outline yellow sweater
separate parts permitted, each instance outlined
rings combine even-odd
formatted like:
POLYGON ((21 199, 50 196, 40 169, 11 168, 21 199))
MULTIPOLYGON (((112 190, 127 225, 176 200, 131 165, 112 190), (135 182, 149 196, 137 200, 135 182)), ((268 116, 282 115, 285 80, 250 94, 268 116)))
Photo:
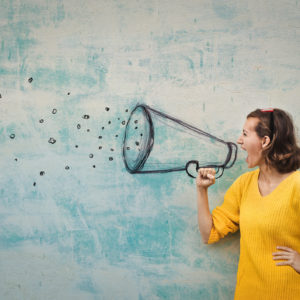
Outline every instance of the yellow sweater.
POLYGON ((267 196, 262 197, 258 188, 258 182, 259 168, 257 170, 245 173, 236 180, 225 194, 224 203, 220 206, 215 208, 212 213, 213 224, 208 243, 214 243, 230 232, 234 232, 240 229, 240 253, 235 294, 235 300, 242 300, 247 299, 256 300, 300 300, 300 275, 291 266, 275 266, 278 261, 273 260, 272 253, 278 251, 275 246, 286 246, 300 252, 300 171, 295 171, 284 180, 267 196))

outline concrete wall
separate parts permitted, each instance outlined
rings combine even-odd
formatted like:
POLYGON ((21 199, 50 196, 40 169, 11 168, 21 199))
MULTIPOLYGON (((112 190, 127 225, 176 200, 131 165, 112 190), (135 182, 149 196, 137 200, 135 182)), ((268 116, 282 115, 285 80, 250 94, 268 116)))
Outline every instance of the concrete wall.
MULTIPOLYGON (((299 3, 295 0, 238 1, 208 0, 167 1, 43 0, 2 0, 0 4, 0 283, 0 299, 9 299, 233 299, 239 251, 239 235, 235 234, 214 245, 203 245, 198 232, 195 183, 184 171, 162 174, 128 174, 121 156, 126 123, 132 110, 137 103, 144 103, 226 141, 236 141, 248 113, 256 108, 277 107, 290 111, 298 128, 300 113, 300 24, 299 3)), ((188 148, 192 156, 204 153, 210 158, 214 153, 208 144, 199 145, 196 137, 191 138, 189 145, 184 144, 177 135, 180 131, 167 128, 155 138, 159 150, 157 159, 160 164, 172 156, 175 163, 188 148)), ((212 208, 221 203, 224 193, 236 177, 247 170, 244 153, 239 152, 237 160, 232 168, 225 170, 224 174, 210 190, 210 204, 212 208)))

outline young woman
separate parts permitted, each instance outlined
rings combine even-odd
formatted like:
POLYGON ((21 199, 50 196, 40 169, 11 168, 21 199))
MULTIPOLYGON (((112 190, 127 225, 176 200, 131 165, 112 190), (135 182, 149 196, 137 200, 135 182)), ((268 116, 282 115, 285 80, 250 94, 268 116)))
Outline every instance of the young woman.
POLYGON ((235 295, 235 299, 240 300, 246 299, 281 300, 300 300, 300 170, 300 148, 297 146, 294 127, 290 116, 282 110, 278 109, 261 110, 257 109, 248 115, 241 135, 237 141, 248 154, 246 161, 249 168, 259 167, 255 170, 241 175, 232 185, 225 194, 223 204, 217 207, 210 213, 207 193, 208 187, 215 183, 215 169, 200 169, 196 180, 198 199, 198 224, 204 243, 214 243, 229 233, 240 230, 240 254, 235 295))

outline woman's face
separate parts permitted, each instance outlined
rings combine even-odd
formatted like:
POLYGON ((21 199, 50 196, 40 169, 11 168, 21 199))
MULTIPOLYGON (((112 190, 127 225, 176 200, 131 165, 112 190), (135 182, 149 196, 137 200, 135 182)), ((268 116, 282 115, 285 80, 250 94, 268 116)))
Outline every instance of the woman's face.
POLYGON ((242 149, 246 151, 247 151, 248 155, 246 159, 247 165, 248 163, 248 168, 251 168, 262 165, 264 163, 264 159, 262 153, 264 138, 260 138, 257 134, 255 130, 256 125, 258 124, 259 120, 258 118, 248 118, 245 123, 243 129, 241 136, 238 138, 237 143, 240 144, 242 149))

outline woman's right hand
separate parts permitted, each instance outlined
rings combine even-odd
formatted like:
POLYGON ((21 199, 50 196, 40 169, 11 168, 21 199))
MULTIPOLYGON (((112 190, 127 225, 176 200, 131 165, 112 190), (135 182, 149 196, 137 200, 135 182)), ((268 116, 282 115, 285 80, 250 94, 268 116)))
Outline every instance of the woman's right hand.
POLYGON ((196 180, 196 184, 198 188, 207 188, 215 183, 215 176, 216 172, 214 168, 201 168, 198 170, 198 174, 196 180))

